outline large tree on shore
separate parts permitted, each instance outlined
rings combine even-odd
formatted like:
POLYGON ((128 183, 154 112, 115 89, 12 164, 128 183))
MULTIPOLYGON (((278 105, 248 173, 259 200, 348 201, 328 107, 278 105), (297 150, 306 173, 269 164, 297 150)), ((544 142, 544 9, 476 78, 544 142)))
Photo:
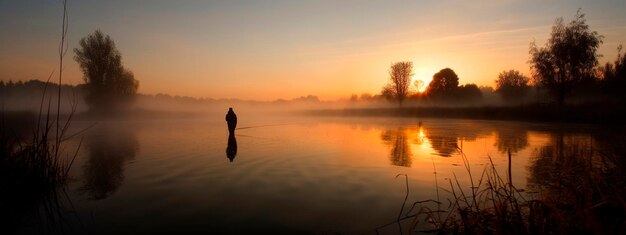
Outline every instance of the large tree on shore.
POLYGON ((397 62, 391 65, 389 72, 390 76, 389 80, 389 84, 383 88, 382 94, 387 97, 395 100, 401 105, 408 95, 411 78, 413 75, 413 66, 412 62, 405 61, 403 62, 397 62))
POLYGON ((78 62, 81 70, 83 72, 86 90, 85 100, 92 110, 103 111, 114 111, 130 103, 134 98, 136 94, 138 86, 138 81, 134 79, 134 76, 132 72, 123 67, 120 53, 117 49, 114 42, 108 35, 104 35, 101 31, 97 30, 95 32, 83 38, 79 42, 80 48, 74 48, 75 55, 74 59, 78 62))
POLYGON ((449 68, 445 68, 434 74, 431 82, 430 82, 426 91, 428 96, 435 98, 441 98, 452 97, 456 91, 458 87, 459 83, 459 79, 457 75, 453 70, 449 68))
POLYGON ((597 50, 602 41, 603 37, 596 32, 590 30, 583 13, 579 9, 574 19, 566 25, 562 18, 558 18, 552 28, 551 35, 544 47, 539 47, 533 42, 530 47, 530 61, 533 78, 536 84, 539 84, 551 91, 560 105, 564 104, 567 95, 575 84, 586 78, 593 76, 593 69, 598 63, 598 55, 597 50))

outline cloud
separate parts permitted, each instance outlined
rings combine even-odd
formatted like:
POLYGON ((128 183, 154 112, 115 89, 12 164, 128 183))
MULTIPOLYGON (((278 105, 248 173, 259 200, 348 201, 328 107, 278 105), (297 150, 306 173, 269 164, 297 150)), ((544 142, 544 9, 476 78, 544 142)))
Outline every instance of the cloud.
POLYGON ((412 30, 385 35, 381 35, 351 39, 338 42, 314 46, 306 49, 302 53, 312 56, 354 56, 375 55, 387 53, 400 50, 411 51, 430 51, 439 50, 443 53, 452 49, 456 52, 473 52, 488 51, 492 52, 510 48, 527 47, 536 35, 548 34, 551 25, 540 25, 542 26, 527 27, 514 29, 496 30, 447 35, 435 37, 410 40, 410 38, 420 38, 419 34, 420 30, 412 30))

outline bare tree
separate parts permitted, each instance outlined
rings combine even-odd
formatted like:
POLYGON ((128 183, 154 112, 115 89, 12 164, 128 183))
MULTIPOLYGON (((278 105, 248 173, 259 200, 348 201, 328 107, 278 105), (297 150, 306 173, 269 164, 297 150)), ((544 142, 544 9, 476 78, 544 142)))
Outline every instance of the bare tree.
POLYGON ((597 50, 602 41, 603 37, 596 32, 590 30, 583 13, 579 9, 573 21, 565 25, 562 18, 558 18, 552 28, 551 35, 544 47, 537 47, 535 43, 531 43, 530 50, 531 57, 530 60, 532 74, 536 84, 540 84, 552 92, 560 105, 564 104, 566 95, 569 93, 573 86, 582 80, 593 76, 593 69, 598 63, 598 56, 597 50))
POLYGON ((384 87, 382 92, 384 96, 391 98, 395 100, 401 105, 408 95, 411 78, 413 74, 413 66, 412 62, 406 61, 402 62, 397 62, 392 64, 389 71, 390 76, 390 80, 389 84, 384 87))

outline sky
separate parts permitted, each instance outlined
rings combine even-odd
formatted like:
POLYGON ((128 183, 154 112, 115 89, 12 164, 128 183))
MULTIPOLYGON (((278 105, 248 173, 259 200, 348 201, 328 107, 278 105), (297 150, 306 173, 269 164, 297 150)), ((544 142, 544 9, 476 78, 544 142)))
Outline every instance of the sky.
MULTIPOLYGON (((623 0, 605 1, 530 0, 420 1, 190 1, 153 0, 149 1, 117 0, 106 1, 88 0, 74 1, 68 0, 69 25, 68 38, 69 49, 65 57, 64 82, 74 84, 83 83, 83 76, 72 56, 79 40, 98 29, 112 38, 121 54, 124 66, 133 72, 140 84, 138 92, 146 94, 161 93, 202 98, 231 98, 261 100, 288 99, 314 94, 324 101, 346 98, 352 94, 379 93, 388 80, 390 64, 401 61, 412 61, 414 66, 414 80, 429 82, 437 71, 449 67, 458 74, 461 84, 472 83, 482 86, 492 86, 502 70, 516 69, 529 76, 529 44, 534 41, 539 45, 544 45, 556 18, 563 17, 568 23, 581 8, 591 29, 604 36, 604 41, 599 50, 601 63, 616 60, 618 44, 626 42, 626 4, 623 0)), ((58 72, 58 47, 61 32, 62 0, 0 0, 0 80, 46 80, 52 72, 58 72)))

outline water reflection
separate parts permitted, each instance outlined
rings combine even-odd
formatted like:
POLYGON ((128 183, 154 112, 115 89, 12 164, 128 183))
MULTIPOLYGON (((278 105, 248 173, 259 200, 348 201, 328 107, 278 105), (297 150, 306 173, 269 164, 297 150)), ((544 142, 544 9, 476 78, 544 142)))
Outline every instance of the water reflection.
MULTIPOLYGON (((405 193, 392 175, 409 172, 412 200, 433 199, 437 197, 434 185, 438 183, 432 173, 434 163, 439 179, 450 178, 456 172, 461 182, 468 182, 459 156, 454 151, 455 144, 463 147, 473 168, 480 177, 481 164, 489 161, 484 153, 498 152, 495 135, 500 127, 519 128, 529 132, 500 132, 497 136, 523 139, 527 134, 528 150, 518 152, 514 162, 513 180, 518 188, 534 191, 526 187, 534 152, 529 149, 540 149, 549 142, 552 147, 559 143, 549 138, 557 127, 516 123, 424 119, 420 128, 416 120, 396 119, 319 120, 311 123, 247 129, 245 149, 255 153, 249 156, 242 162, 235 147, 236 139, 224 136, 222 114, 213 125, 202 119, 161 120, 152 122, 132 122, 125 125, 138 125, 142 134, 128 130, 89 130, 100 136, 90 136, 78 159, 90 161, 90 168, 84 169, 87 180, 81 178, 79 184, 91 181, 91 194, 109 196, 105 201, 72 200, 88 222, 93 211, 98 217, 95 223, 86 225, 93 231, 103 228, 119 227, 118 233, 162 233, 160 224, 169 225, 173 232, 188 233, 210 232, 235 233, 234 229, 241 233, 272 228, 296 228, 302 230, 294 232, 325 231, 329 228, 343 228, 342 234, 360 233, 395 218, 405 193), (148 158, 137 152, 132 169, 142 170, 131 173, 131 167, 124 169, 134 154, 137 143, 133 133, 136 133, 142 149, 150 149, 148 158), (98 171, 96 163, 106 164, 109 159, 118 166, 108 170, 108 176, 98 171), (228 227, 229 221, 254 221, 250 226, 228 227), (127 152, 126 156, 105 156, 104 149, 119 152, 127 152), (147 224, 143 218, 153 218, 154 212, 167 211, 147 224), (232 157, 243 163, 233 168, 228 162, 232 157), (431 153, 453 156, 448 158, 432 156, 431 153), (354 219, 346 221, 340 218, 355 218, 363 223, 353 223, 354 219), (221 164, 215 164, 213 160, 222 158, 221 164), (236 182, 216 179, 238 179, 236 182), (317 195, 312 204, 310 195, 317 195), (124 187, 133 184, 143 187, 124 187), (119 208, 123 208, 125 213, 119 213, 119 208), (162 176, 154 181, 154 175, 162 176), (105 186, 93 186, 100 182, 105 186), (319 215, 342 215, 328 217, 319 215)), ((557 165, 534 172, 535 182, 548 183, 557 180, 557 165)), ((494 159, 504 178, 506 174, 506 159, 494 159)), ((307 119, 292 123, 310 123, 307 119)), ((547 153, 543 160, 552 160, 547 153)), ((548 165, 538 160, 537 165, 548 165)), ((500 143, 512 143, 503 139, 500 143)))
POLYGON ((98 200, 106 198, 113 194, 122 183, 124 178, 124 168, 126 163, 134 158, 138 150, 138 141, 133 131, 128 128, 120 128, 112 125, 102 124, 90 131, 86 138, 86 146, 88 149, 88 159, 84 166, 84 184, 81 189, 88 193, 92 199, 98 200))
MULTIPOLYGON (((457 153, 459 148, 462 148, 463 141, 473 142, 479 138, 491 135, 493 132, 493 127, 479 123, 469 123, 452 124, 436 122, 423 124, 421 123, 416 127, 401 127, 393 129, 385 129, 381 134, 381 138, 386 145, 390 147, 390 152, 391 164, 401 166, 410 167, 413 154, 411 150, 411 143, 419 146, 426 145, 431 149, 435 155, 443 157, 449 157, 457 153)), ((528 145, 527 138, 524 142, 528 145)))
POLYGON ((413 155, 409 143, 409 138, 408 136, 409 130, 405 128, 398 128, 396 129, 389 129, 382 132, 381 137, 384 143, 390 147, 390 160, 392 165, 410 167, 412 163, 412 157, 413 155))
MULTIPOLYGON (((618 148, 599 149, 598 146, 606 145, 602 140, 588 136, 558 133, 552 135, 548 144, 540 148, 535 152, 529 168, 528 188, 540 193, 538 198, 550 209, 545 211, 567 212, 567 216, 546 216, 549 220, 545 224, 555 224, 562 234, 579 233, 613 234, 617 231, 623 231, 626 208, 624 204, 624 196, 626 192, 626 178, 624 174, 626 167, 624 155, 618 148)), ((623 146, 623 142, 616 146, 623 146)))
POLYGON ((518 152, 524 149, 529 146, 528 137, 528 133, 526 130, 519 128, 506 128, 496 128, 495 135, 495 141, 494 146, 496 146, 499 152, 503 153, 507 153, 509 150, 513 154, 518 152))
POLYGON ((461 123, 455 125, 431 127, 427 125, 423 126, 425 135, 431 147, 435 152, 436 155, 443 157, 449 157, 456 153, 459 148, 462 148, 462 142, 467 141, 472 142, 481 137, 487 136, 491 134, 491 128, 483 124, 478 123, 466 124, 461 123))
POLYGON ((566 135, 561 133, 551 135, 549 143, 541 147, 535 151, 533 160, 529 168, 530 173, 528 182, 530 188, 538 191, 560 193, 567 188, 572 189, 571 193, 576 193, 575 189, 579 182, 579 177, 585 175, 585 172, 592 169, 595 155, 592 148, 593 142, 591 138, 587 136, 566 135))
POLYGON ((457 138, 452 136, 448 136, 442 135, 441 136, 435 135, 430 135, 432 136, 427 135, 426 137, 427 137, 432 148, 436 151, 436 155, 443 157, 449 157, 454 153, 457 151, 457 138))
POLYGON ((228 158, 230 162, 233 162, 234 158, 235 159, 237 152, 237 143, 236 138, 234 134, 230 134, 228 138, 228 141, 226 151, 227 158, 228 158))

